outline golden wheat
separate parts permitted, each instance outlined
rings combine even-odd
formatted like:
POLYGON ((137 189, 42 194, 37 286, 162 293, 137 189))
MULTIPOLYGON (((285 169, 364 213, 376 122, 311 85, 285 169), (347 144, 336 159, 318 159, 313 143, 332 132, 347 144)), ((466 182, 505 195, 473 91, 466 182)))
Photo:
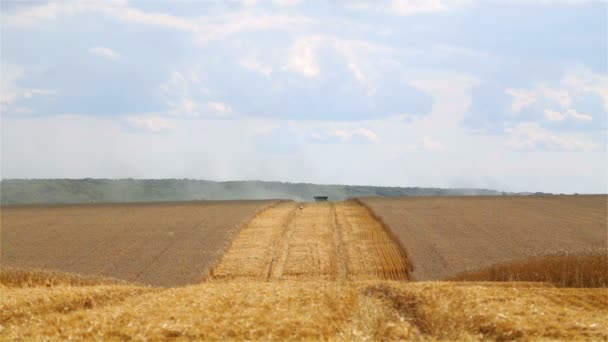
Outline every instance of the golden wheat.
POLYGON ((408 283, 392 281, 340 282, 322 280, 265 282, 246 281, 211 282, 185 287, 167 289, 115 286, 33 288, 23 289, 2 288, 2 316, 0 337, 3 341, 18 340, 129 340, 342 340, 516 340, 605 340, 608 336, 608 294, 605 289, 565 289, 539 283, 460 283, 450 282, 408 283))
POLYGON ((567 252, 556 254, 534 257, 522 260, 501 263, 482 269, 462 273, 449 278, 454 281, 528 281, 549 282, 561 287, 608 287, 608 250, 601 249, 595 251, 571 253, 567 252))
POLYGON ((404 252, 380 223, 371 216, 367 208, 354 201, 333 203, 311 203, 302 205, 292 202, 283 203, 257 216, 247 224, 236 238, 220 262, 212 271, 213 279, 230 279, 245 278, 255 280, 317 279, 334 280, 390 279, 401 280, 407 279, 409 264, 404 252))

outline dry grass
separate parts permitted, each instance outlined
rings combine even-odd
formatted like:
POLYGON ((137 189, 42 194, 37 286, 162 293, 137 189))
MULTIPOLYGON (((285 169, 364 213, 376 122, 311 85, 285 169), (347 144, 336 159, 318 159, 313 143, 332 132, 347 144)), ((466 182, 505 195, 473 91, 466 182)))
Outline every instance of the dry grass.
POLYGON ((1 286, 2 296, 0 307, 0 325, 7 326, 27 325, 34 320, 44 320, 55 314, 65 315, 74 311, 98 308, 105 305, 118 305, 127 298, 148 292, 158 292, 158 289, 129 285, 108 285, 86 286, 82 287, 66 285, 60 285, 52 287, 36 287, 18 288, 1 286))
POLYGON ((385 307, 378 316, 379 327, 371 330, 381 334, 373 335, 373 339, 395 340, 399 339, 414 340, 537 340, 541 339, 558 340, 605 340, 608 336, 608 293, 603 289, 560 289, 536 283, 531 284, 519 283, 417 283, 404 284, 386 283, 370 285, 363 289, 365 295, 379 300, 385 307))
POLYGON ((462 273, 449 278, 449 280, 460 281, 532 281, 553 283, 557 286, 566 287, 592 288, 597 287, 608 287, 608 250, 604 249, 598 251, 583 253, 564 253, 534 257, 521 261, 513 261, 499 264, 486 268, 462 273))
POLYGON ((608 292, 604 289, 564 289, 538 283, 464 283, 444 282, 408 283, 392 281, 348 282, 316 280, 268 282, 246 281, 212 282, 186 287, 166 289, 152 289, 120 286, 32 288, 22 289, 3 288, 0 340, 130 340, 349 340, 541 340, 605 340, 608 336, 608 292))
POLYGON ((84 286, 107 285, 127 285, 126 281, 106 277, 92 276, 87 276, 78 274, 68 273, 50 270, 36 269, 29 269, 7 266, 0 267, 0 284, 9 287, 29 287, 44 286, 48 287, 57 286, 84 286))
POLYGON ((573 253, 585 252, 590 249, 606 248, 608 244, 608 196, 603 195, 587 196, 510 196, 488 197, 416 197, 394 198, 362 198, 362 202, 370 207, 390 228, 394 235, 405 247, 413 267, 411 275, 413 280, 440 280, 473 269, 480 269, 509 260, 524 260, 530 257, 567 250, 573 253))

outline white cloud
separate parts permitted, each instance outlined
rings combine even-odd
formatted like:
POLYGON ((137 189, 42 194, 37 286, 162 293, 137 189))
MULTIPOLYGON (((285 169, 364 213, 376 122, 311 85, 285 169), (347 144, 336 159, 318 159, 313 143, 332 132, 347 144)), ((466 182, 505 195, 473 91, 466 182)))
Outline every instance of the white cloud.
POLYGON ((571 108, 572 104, 572 100, 568 91, 561 89, 553 89, 543 85, 541 85, 537 91, 545 98, 549 100, 557 103, 565 109, 571 108))
POLYGON ((297 5, 302 1, 300 0, 274 0, 274 4, 275 3, 280 6, 293 6, 297 5))
POLYGON ((370 129, 358 127, 353 129, 336 129, 328 130, 318 133, 312 133, 311 137, 313 141, 335 143, 333 142, 348 143, 374 143, 380 141, 376 133, 370 129))
POLYGON ((148 117, 140 116, 136 116, 125 119, 128 126, 134 129, 153 133, 157 133, 171 129, 173 126, 169 121, 164 118, 160 117, 152 116, 148 117))
POLYGON ((534 92, 529 90, 523 89, 518 89, 508 88, 504 91, 513 97, 513 101, 511 106, 511 110, 515 113, 519 112, 523 109, 533 104, 538 100, 534 92))
POLYGON ((260 1, 258 0, 241 0, 241 4, 244 6, 251 7, 249 6, 254 6, 258 5, 260 1))
POLYGON ((310 25, 316 21, 306 16, 296 15, 272 14, 255 13, 247 11, 243 11, 212 17, 202 18, 195 22, 196 29, 194 31, 198 41, 202 43, 223 38, 227 36, 243 32, 247 32, 260 30, 277 29, 289 31, 301 26, 310 25))
POLYGON ((195 101, 191 99, 186 97, 182 97, 176 102, 167 102, 171 108, 169 114, 175 116, 180 116, 191 117, 199 115, 197 109, 198 105, 195 101))
POLYGON ((63 16, 71 16, 86 12, 99 13, 130 23, 163 27, 169 29, 190 32, 202 43, 226 37, 235 33, 267 29, 290 29, 302 25, 306 25, 316 22, 312 18, 298 15, 268 14, 253 13, 249 10, 245 10, 216 16, 194 17, 182 17, 161 13, 144 11, 128 5, 126 1, 117 0, 104 2, 52 2, 40 5, 30 6, 17 12, 2 16, 3 21, 10 25, 19 27, 36 25, 47 20, 55 20, 63 16))
POLYGON ((363 84, 367 86, 367 78, 362 69, 359 60, 358 56, 355 52, 355 45, 352 41, 340 40, 336 39, 333 44, 335 49, 346 59, 349 69, 357 80, 363 84))
POLYGON ((445 147, 442 143, 427 136, 422 139, 419 143, 412 145, 408 145, 407 148, 411 150, 420 151, 440 151, 445 149, 445 147))
POLYGON ((217 101, 213 101, 213 94, 204 86, 195 70, 189 70, 181 71, 173 71, 169 80, 158 87, 164 92, 165 101, 169 108, 168 114, 172 116, 183 117, 227 117, 236 114, 229 104, 217 101))
POLYGON ((256 72, 266 76, 270 76, 272 72, 273 71, 271 66, 263 64, 254 59, 247 59, 239 62, 239 65, 245 69, 248 70, 256 72))
POLYGON ((443 71, 431 70, 423 70, 419 73, 425 78, 410 80, 408 84, 432 95, 434 102, 431 114, 420 117, 425 123, 434 127, 450 127, 450 129, 459 129, 462 120, 470 105, 471 100, 470 95, 471 88, 480 84, 480 80, 470 74, 458 73, 452 73, 443 71))
POLYGON ((592 117, 590 115, 584 114, 578 112, 574 109, 568 109, 567 112, 568 115, 574 119, 582 121, 592 121, 592 117))
POLYGON ((543 83, 536 84, 529 88, 506 88, 505 93, 512 96, 511 109, 512 113, 517 113, 526 108, 531 107, 538 112, 543 113, 546 120, 553 121, 563 121, 568 118, 579 121, 593 121, 593 116, 579 112, 574 103, 572 98, 581 98, 587 93, 594 93, 602 98, 604 104, 604 108, 608 113, 608 74, 593 73, 589 70, 585 68, 576 68, 565 71, 563 76, 559 83, 551 86, 543 83), (561 110, 555 110, 556 107, 561 108, 561 110))
POLYGON ((588 122, 594 120, 591 116, 586 114, 580 113, 574 109, 569 109, 562 113, 550 109, 546 109, 544 113, 545 119, 549 121, 562 121, 567 118, 571 118, 575 120, 588 122))
POLYGON ((27 100, 39 96, 45 96, 47 97, 55 95, 57 91, 52 89, 32 88, 24 88, 17 85, 17 82, 25 73, 24 69, 17 65, 2 63, 0 66, 0 112, 30 113, 33 111, 29 108, 21 106, 15 106, 15 103, 21 100, 27 100))
POLYGON ((285 66, 285 69, 302 75, 306 77, 313 77, 318 76, 320 71, 317 60, 316 52, 316 48, 319 41, 318 37, 308 37, 306 38, 301 38, 295 41, 292 47, 288 62, 285 66))
POLYGON ((428 13, 445 11, 450 9, 472 4, 474 0, 391 0, 389 1, 378 1, 372 2, 364 1, 346 2, 345 7, 352 10, 372 10, 385 12, 403 16, 407 16, 422 13, 428 13))
POLYGON ((513 127, 506 127, 505 132, 511 137, 507 144, 512 147, 519 149, 532 149, 543 148, 551 150, 566 150, 570 151, 581 150, 585 151, 593 149, 596 145, 591 142, 572 137, 560 135, 554 133, 542 127, 537 123, 528 122, 519 124, 513 127))
POLYGON ((418 13, 429 12, 442 11, 447 9, 443 2, 439 0, 393 0, 390 5, 390 11, 396 14, 405 16, 414 14, 418 13))
POLYGON ((608 112, 608 74, 604 73, 594 73, 587 68, 579 67, 567 71, 561 81, 562 85, 572 90, 577 95, 586 92, 595 93, 603 99, 605 112, 608 112))
POLYGON ((201 102, 201 101, 186 97, 181 97, 177 102, 169 101, 168 104, 171 108, 169 114, 173 116, 184 117, 226 117, 234 114, 234 112, 230 105, 222 102, 201 102))
POLYGON ((221 102, 209 102, 205 105, 211 115, 218 116, 227 116, 233 114, 233 109, 228 104, 221 102))
POLYGON ((202 84, 197 72, 193 69, 189 69, 181 72, 175 70, 171 72, 171 75, 168 81, 160 85, 159 88, 170 95, 181 95, 183 96, 191 94, 196 95, 205 94, 209 94, 209 90, 202 84))
POLYGON ((432 94, 436 99, 448 97, 467 97, 471 87, 479 85, 480 81, 471 75, 454 73, 451 74, 441 73, 443 78, 416 79, 408 82, 408 84, 421 90, 432 94))
POLYGON ((550 121, 563 121, 566 117, 567 116, 559 112, 552 110, 548 109, 544 111, 544 118, 550 121))
POLYGON ((90 49, 89 50, 90 53, 94 55, 100 56, 111 60, 116 60, 120 58, 120 54, 114 50, 106 47, 102 47, 98 46, 90 49))
POLYGON ((530 4, 534 5, 538 4, 545 5, 554 5, 558 4, 577 5, 588 3, 599 2, 598 0, 513 0, 510 2, 506 2, 506 4, 526 5, 530 5, 530 4))

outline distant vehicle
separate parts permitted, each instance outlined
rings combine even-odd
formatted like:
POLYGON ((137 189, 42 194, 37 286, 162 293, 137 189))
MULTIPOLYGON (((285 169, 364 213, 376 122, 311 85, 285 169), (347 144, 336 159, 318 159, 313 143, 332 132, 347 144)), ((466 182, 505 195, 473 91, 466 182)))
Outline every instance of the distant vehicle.
POLYGON ((313 197, 315 201, 315 202, 319 202, 328 201, 328 196, 315 196, 313 197))

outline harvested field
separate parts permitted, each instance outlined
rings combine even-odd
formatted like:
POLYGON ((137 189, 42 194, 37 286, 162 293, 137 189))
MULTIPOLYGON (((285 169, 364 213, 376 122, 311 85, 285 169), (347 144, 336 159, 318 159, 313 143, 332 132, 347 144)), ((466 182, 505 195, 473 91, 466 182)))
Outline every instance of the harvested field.
POLYGON ((407 259, 401 248, 396 244, 380 222, 374 219, 368 210, 354 201, 331 203, 314 203, 300 204, 293 202, 281 203, 276 207, 259 215, 246 225, 243 229, 212 273, 214 279, 284 280, 288 279, 303 280, 308 279, 345 280, 383 279, 406 280, 409 269, 407 259))
POLYGON ((247 281, 210 282, 186 287, 163 289, 121 286, 9 288, 2 288, 2 309, 0 337, 3 341, 36 339, 73 340, 255 340, 442 340, 605 340, 608 336, 608 295, 605 289, 561 289, 538 283, 465 283, 373 281, 368 282, 298 281, 291 280, 267 282, 247 281))
POLYGON ((591 196, 459 197, 364 198, 360 201, 374 211, 390 228, 392 232, 405 246, 413 267, 412 279, 417 280, 443 279, 467 271, 478 270, 499 263, 510 261, 521 261, 534 256, 564 252, 575 254, 608 248, 608 195, 591 196))
MULTIPOLYGON (((170 288, 152 288, 134 284, 122 284, 103 278, 3 268, 0 277, 0 340, 343 340, 347 341, 396 340, 608 340, 608 290, 604 288, 559 288, 550 283, 534 282, 409 282, 410 266, 408 256, 383 223, 364 206, 355 201, 329 203, 313 203, 277 202, 258 212, 242 228, 206 281, 194 285, 170 288)), ((412 248, 412 241, 401 240, 402 245, 412 248)))
POLYGON ((197 283, 201 281, 229 243, 231 237, 238 232, 238 225, 252 217, 257 210, 271 203, 270 201, 215 201, 211 202, 188 202, 132 204, 42 206, 10 206, 1 208, 1 265, 28 268, 42 268, 89 275, 103 276, 158 286, 173 286, 197 283))

